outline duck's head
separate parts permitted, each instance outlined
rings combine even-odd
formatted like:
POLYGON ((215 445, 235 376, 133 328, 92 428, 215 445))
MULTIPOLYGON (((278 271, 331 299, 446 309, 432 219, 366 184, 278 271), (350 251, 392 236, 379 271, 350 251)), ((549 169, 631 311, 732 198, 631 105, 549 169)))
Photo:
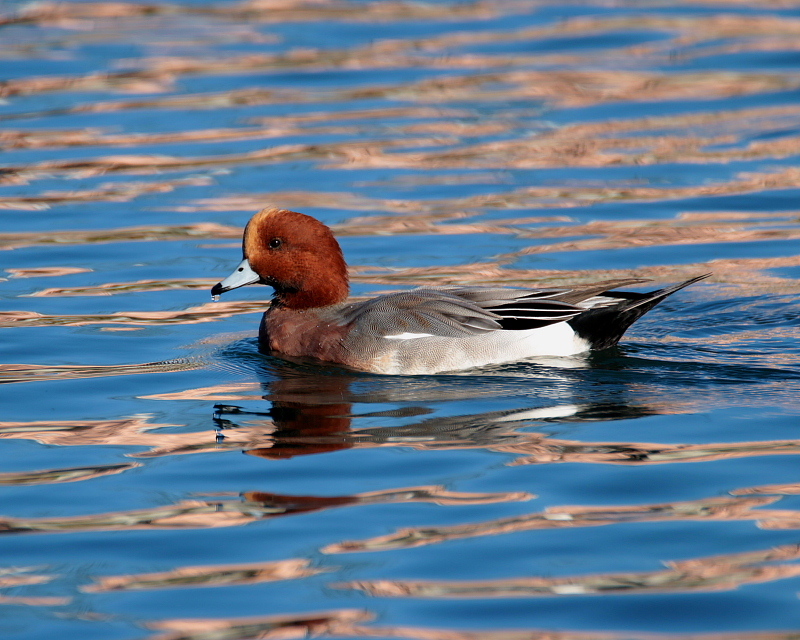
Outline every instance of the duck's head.
POLYGON ((311 216, 283 209, 267 208, 254 215, 245 228, 243 239, 243 259, 232 274, 211 289, 212 297, 248 284, 267 284, 275 289, 275 304, 292 309, 303 309, 327 306, 343 302, 348 296, 348 282, 347 267, 340 247, 329 228, 311 216))

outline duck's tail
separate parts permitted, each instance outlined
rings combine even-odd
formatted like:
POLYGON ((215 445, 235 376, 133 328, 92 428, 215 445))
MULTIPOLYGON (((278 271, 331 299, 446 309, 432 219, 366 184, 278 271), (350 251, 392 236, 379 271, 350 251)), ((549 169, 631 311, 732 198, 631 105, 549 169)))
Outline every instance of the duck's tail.
POLYGON ((672 294, 712 275, 708 273, 669 287, 647 293, 612 291, 602 294, 603 301, 598 305, 588 309, 568 322, 578 336, 588 341, 592 350, 604 349, 615 345, 633 323, 663 300, 672 294))

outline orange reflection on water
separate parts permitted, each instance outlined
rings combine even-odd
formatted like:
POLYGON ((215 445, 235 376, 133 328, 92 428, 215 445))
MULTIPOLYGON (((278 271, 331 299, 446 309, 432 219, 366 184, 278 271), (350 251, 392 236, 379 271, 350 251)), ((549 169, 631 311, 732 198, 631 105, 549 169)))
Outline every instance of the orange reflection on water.
POLYGON ((707 592, 735 589, 742 585, 775 581, 800 575, 800 565, 779 562, 800 559, 800 544, 777 547, 763 551, 729 554, 691 560, 666 562, 668 569, 655 572, 641 572, 597 574, 561 578, 533 577, 479 581, 420 581, 396 580, 357 581, 335 585, 341 588, 358 589, 377 597, 453 598, 503 598, 582 595, 707 592))
POLYGON ((0 571, 0 588, 7 588, 46 583, 52 581, 54 577, 53 575, 34 574, 28 573, 36 568, 29 567, 3 567, 0 571))
POLYGON ((47 277, 54 277, 92 272, 92 270, 87 268, 71 267, 40 267, 36 268, 9 268, 4 271, 10 274, 9 278, 24 278, 47 277))
POLYGON ((403 107, 387 107, 369 110, 357 109, 332 113, 317 113, 251 118, 249 122, 258 126, 190 130, 169 132, 131 133, 115 133, 100 129, 7 129, 0 132, 0 148, 10 149, 31 148, 51 148, 85 146, 105 146, 128 147, 162 144, 236 141, 295 136, 305 133, 317 135, 341 135, 362 136, 390 131, 397 133, 422 133, 456 135, 497 134, 506 132, 516 124, 512 119, 501 119, 481 125, 463 123, 453 119, 470 115, 470 111, 426 106, 407 106, 403 107), (370 121, 385 118, 414 120, 404 124, 387 125, 370 121), (331 125, 333 121, 364 120, 368 123, 331 125), (416 122, 417 119, 433 120, 425 123, 416 122))
MULTIPOLYGON (((122 325, 145 326, 173 324, 195 324, 215 321, 236 315, 259 312, 263 313, 269 305, 268 300, 258 300, 254 301, 238 301, 212 302, 178 311, 138 311, 116 312, 108 314, 64 315, 48 315, 24 310, 0 312, 0 327, 76 326, 99 325, 122 325)), ((28 365, 8 365, 12 367, 24 367, 28 365)))
MULTIPOLYGON (((449 100, 492 100, 537 99, 568 107, 583 106, 616 100, 657 101, 746 94, 795 87, 798 80, 790 74, 742 73, 714 71, 660 73, 614 69, 612 64, 625 55, 627 63, 634 57, 649 65, 660 61, 666 51, 674 49, 677 41, 667 42, 665 51, 653 45, 624 48, 605 47, 592 52, 592 56, 518 52, 491 54, 463 51, 452 36, 407 40, 379 39, 364 45, 347 48, 298 48, 279 52, 207 57, 165 55, 140 58, 129 62, 130 69, 70 76, 45 76, 9 79, 0 86, 0 96, 28 95, 56 91, 121 91, 131 93, 158 93, 170 89, 180 77, 190 75, 247 75, 287 69, 324 70, 343 68, 394 69, 410 67, 443 70, 480 69, 479 74, 444 76, 403 85, 405 97, 425 96, 426 101, 449 100), (587 70, 589 60, 601 68, 587 70), (540 69, 518 69, 532 66, 540 69), (546 65, 559 65, 547 70, 546 65)), ((797 21, 772 19, 764 28, 773 28, 772 33, 759 35, 752 32, 751 18, 758 23, 758 16, 712 16, 706 19, 687 16, 677 20, 655 20, 655 28, 676 31, 676 37, 685 34, 687 26, 693 27, 707 39, 728 37, 738 27, 740 39, 727 50, 763 49, 782 36, 783 48, 792 49, 792 36, 796 37, 797 21)), ((573 30, 595 35, 607 28, 638 28, 641 20, 623 18, 604 23, 603 19, 583 18, 572 22, 573 30)), ((517 31, 518 37, 526 40, 552 36, 555 31, 551 28, 517 31)), ((399 88, 379 86, 359 88, 362 95, 372 94, 382 98, 397 92, 399 88)), ((503 31, 471 34, 473 40, 513 37, 513 32, 503 31)))
POLYGON ((395 625, 391 626, 372 626, 356 625, 341 635, 360 638, 399 638, 411 640, 796 640, 796 633, 792 631, 756 631, 752 632, 683 634, 640 632, 628 630, 620 632, 610 631, 578 631, 558 629, 478 629, 470 630, 446 628, 430 628, 395 625))
POLYGON ((22 486, 48 484, 82 481, 104 476, 118 474, 142 465, 138 463, 126 463, 122 464, 103 465, 23 472, 12 472, 0 473, 0 485, 11 485, 22 486))
MULTIPOLYGON (((34 574, 30 572, 40 569, 40 567, 0 567, 0 589, 16 589, 27 586, 44 584, 52 581, 57 576, 46 574, 34 574)), ((71 597, 26 596, 22 595, 12 596, 0 594, 0 605, 49 606, 62 606, 71 603, 71 597)))
MULTIPOLYGON (((12 149, 27 148, 53 148, 87 146, 100 146, 131 147, 156 144, 192 143, 201 142, 219 142, 239 140, 249 140, 291 136, 300 133, 301 129, 264 127, 240 127, 238 128, 195 130, 167 133, 119 134, 90 129, 36 131, 10 130, 0 133, 0 148, 12 149)), ((317 132, 321 134, 350 134, 358 132, 350 128, 336 127, 328 127, 317 132)))
POLYGON ((195 156, 183 157, 163 155, 130 154, 94 158, 40 161, 29 165, 11 165, 0 168, 3 180, 9 181, 15 178, 34 179, 55 174, 64 174, 73 178, 84 178, 114 173, 127 173, 138 175, 237 164, 280 162, 305 159, 319 160, 338 156, 348 161, 372 153, 382 153, 388 149, 446 144, 452 141, 432 138, 406 139, 400 138, 366 142, 362 141, 319 144, 286 144, 254 151, 210 156, 195 156))
MULTIPOLYGON (((472 118, 443 117, 431 107, 408 107, 403 111, 359 111, 327 114, 331 120, 380 115, 435 119, 393 126, 351 125, 308 129, 308 134, 351 134, 357 141, 282 145, 236 154, 187 157, 129 154, 79 160, 54 160, 3 168, 3 180, 11 182, 56 172, 81 177, 117 172, 137 174, 226 165, 306 159, 329 162, 326 166, 339 168, 494 169, 581 166, 593 167, 669 163, 714 163, 788 157, 800 153, 800 136, 770 134, 796 126, 800 115, 793 107, 756 108, 715 113, 701 113, 550 127, 532 136, 524 113, 499 114, 479 131, 472 118), (463 143, 462 139, 503 134, 523 129, 527 133, 498 140, 463 143), (401 134, 425 133, 436 137, 405 140, 401 134), (373 132, 384 139, 364 139, 373 132), (387 131, 396 137, 384 137, 387 131), (429 147, 424 152, 415 147, 429 147)), ((273 126, 188 131, 152 134, 104 134, 98 131, 9 131, 4 134, 8 146, 110 145, 121 146, 203 142, 297 135, 307 123, 315 124, 319 113, 304 117, 269 119, 273 126)), ((0 206, 23 208, 45 205, 50 202, 127 199, 148 191, 147 187, 134 185, 72 193, 58 193, 0 199, 0 206)), ((454 77, 461 87, 470 77, 472 85, 531 82, 539 91, 546 80, 552 82, 554 72, 516 72, 489 76, 454 77)), ((698 187, 645 189, 625 198, 684 197, 713 193, 698 187)), ((611 82, 611 72, 584 72, 568 81, 580 85, 580 99, 586 98, 586 86, 611 82)), ((674 81, 648 79, 629 79, 631 95, 621 95, 618 99, 642 99, 641 94, 674 81)), ((577 199, 619 199, 610 188, 604 197, 576 189, 577 199)), ((563 97, 564 77, 553 88, 554 95, 563 97)), ((728 190, 741 191, 738 178, 729 181, 728 190)), ((207 97, 211 106, 220 107, 219 97, 207 97)), ((188 178, 185 182, 201 184, 209 178, 188 178)), ((723 81, 746 83, 745 78, 725 77, 723 81)), ((435 86, 439 88, 446 79, 437 78, 435 86)), ((618 72, 620 79, 631 72, 618 72)), ((170 190, 169 182, 160 188, 170 190)), ((686 81, 679 87, 686 92, 686 81)), ((557 191, 572 191, 568 186, 557 191)), ((557 199, 564 205, 563 194, 557 199)))
POLYGON ((800 483, 789 483, 787 484, 782 484, 766 485, 754 487, 750 487, 734 490, 730 492, 733 495, 779 494, 780 495, 796 495, 800 494, 800 483))
POLYGON ((83 531, 109 531, 197 529, 242 526, 262 519, 356 505, 426 502, 444 506, 487 504, 530 499, 535 496, 525 492, 493 493, 470 493, 449 491, 439 486, 422 486, 370 492, 341 496, 295 496, 253 491, 242 493, 240 499, 183 500, 174 504, 151 508, 77 516, 42 518, 28 518, 0 517, 0 533, 57 533, 83 531))
MULTIPOLYGON (((49 191, 36 195, 14 196, 0 196, 0 209, 19 210, 43 210, 59 204, 82 202, 128 202, 142 195, 158 193, 168 193, 179 187, 209 185, 211 180, 207 177, 199 176, 190 178, 181 178, 167 181, 153 182, 137 182, 100 185, 100 188, 65 191, 49 191)), ((13 176, 6 176, 5 180, 12 181, 13 176)), ((0 178, 1 185, 4 178, 0 178)))
MULTIPOLYGON (((73 420, 17 422, 0 422, 0 439, 19 439, 32 440, 44 444, 64 446, 103 445, 146 447, 147 451, 130 454, 128 456, 141 458, 194 453, 211 453, 255 447, 260 443, 268 442, 274 428, 271 424, 227 431, 223 441, 209 424, 209 430, 194 432, 163 432, 157 430, 168 427, 179 427, 184 425, 150 422, 150 415, 139 415, 134 417, 109 420, 73 420)), ((100 375, 109 375, 105 372, 100 375)))
POLYGON ((285 580, 301 579, 331 570, 312 567, 308 559, 290 559, 288 560, 230 565, 194 566, 180 567, 171 571, 156 573, 98 577, 93 584, 83 586, 81 590, 88 593, 95 593, 173 588, 229 586, 244 585, 285 580))
POLYGON ((0 595, 0 604, 50 607, 51 606, 62 606, 72 603, 71 597, 43 596, 8 596, 0 595))
POLYGON ((256 393, 261 390, 261 384, 254 382, 241 382, 239 383, 229 383, 199 388, 188 389, 184 391, 139 396, 144 399, 169 400, 191 400, 218 401, 250 400, 262 398, 263 393, 256 393))
POLYGON ((133 282, 113 283, 82 287, 71 287, 49 288, 38 291, 28 295, 28 297, 60 297, 83 296, 104 296, 151 291, 186 290, 204 290, 209 289, 219 280, 213 279, 194 279, 172 280, 165 279, 163 280, 141 280, 133 282))
MULTIPOLYGON (((206 93, 160 96, 132 99, 90 102, 48 111, 24 113, 13 117, 35 117, 39 115, 122 111, 142 109, 214 109, 246 105, 347 102, 366 99, 394 99, 401 94, 403 100, 439 106, 443 104, 471 101, 499 102, 520 97, 545 99, 549 102, 565 106, 594 104, 625 99, 676 99, 684 96, 704 98, 788 89, 798 86, 800 82, 795 76, 759 73, 742 74, 717 72, 673 73, 668 76, 650 73, 633 74, 620 72, 617 78, 612 74, 582 71, 534 72, 524 75, 498 72, 467 75, 443 76, 411 83, 348 87, 316 92, 282 87, 268 89, 258 86, 206 93)), ((27 78, 16 81, 6 91, 33 92, 80 88, 81 78, 27 78)), ((86 81, 98 85, 106 81, 111 91, 124 82, 135 87, 136 71, 112 77, 95 75, 86 81)), ((141 71, 139 81, 152 74, 141 71)), ((339 112, 330 114, 330 119, 336 119, 339 112)))
POLYGON ((57 24, 64 22, 66 28, 79 28, 82 20, 121 20, 145 17, 177 16, 185 22, 187 16, 203 16, 271 23, 332 20, 359 21, 389 21, 415 19, 478 19, 525 11, 541 3, 504 0, 499 2, 469 1, 454 3, 446 7, 393 0, 388 2, 353 2, 342 0, 335 3, 321 2, 317 0, 243 0, 224 4, 192 5, 172 5, 157 3, 132 4, 117 2, 51 2, 20 7, 15 13, 2 16, 0 24, 30 23, 57 24))
MULTIPOLYGON (((52 380, 87 378, 126 375, 162 373, 191 370, 203 366, 201 362, 184 359, 174 359, 176 360, 148 363, 109 365, 42 365, 20 364, 0 364, 0 384, 52 380)), ((0 423, 8 425, 17 424, 21 426, 40 424, 39 423, 0 423)), ((41 423, 44 424, 73 424, 60 422, 41 423)))
POLYGON ((358 541, 348 541, 330 545, 321 550, 325 553, 344 553, 414 548, 454 540, 532 530, 589 527, 632 522, 690 521, 704 520, 723 521, 755 520, 762 526, 764 522, 787 523, 787 528, 797 526, 800 521, 797 511, 759 510, 758 508, 778 501, 780 496, 760 496, 756 497, 716 497, 692 501, 628 506, 596 506, 589 507, 573 506, 551 507, 542 512, 485 522, 448 526, 403 528, 396 533, 358 541))
POLYGON ((212 638, 223 640, 243 640, 256 638, 266 640, 290 640, 296 638, 349 636, 354 624, 368 622, 373 618, 372 614, 362 610, 342 609, 340 610, 314 613, 277 615, 243 618, 200 618, 164 620, 146 623, 147 628, 164 632, 149 636, 145 640, 208 640, 212 638))
MULTIPOLYGON (((675 162, 719 162, 748 159, 785 157, 797 153, 800 137, 785 135, 765 140, 752 140, 762 135, 797 125, 800 114, 796 107, 773 107, 675 116, 572 124, 502 141, 472 144, 444 151, 432 151, 421 157, 423 162, 450 167, 470 167, 475 163, 500 162, 517 167, 527 158, 541 166, 577 165, 586 166, 675 162)), ((496 112, 487 122, 477 124, 471 111, 431 106, 409 106, 258 118, 250 121, 265 126, 193 130, 163 133, 118 134, 96 129, 55 130, 6 130, 0 133, 0 148, 45 148, 75 146, 104 146, 131 147, 159 144, 214 142, 295 136, 300 134, 368 136, 372 135, 424 133, 457 138, 507 134, 530 128, 525 111, 496 112), (407 123, 386 125, 378 118, 409 119, 407 123), (359 119, 368 123, 331 125, 332 121, 348 121, 359 119)), ((143 185, 123 185, 99 190, 39 196, 40 202, 100 199, 124 199, 149 190, 143 185)), ((0 206, 38 202, 35 197, 0 199, 0 206)), ((174 184, 208 184, 209 177, 178 180, 174 184)), ((405 164, 402 155, 393 154, 398 162, 405 164)), ((162 190, 170 191, 170 182, 165 182, 162 190)))
MULTIPOLYGON (((782 274, 770 273, 770 270, 800 265, 800 256, 791 255, 772 258, 747 258, 719 259, 687 264, 649 265, 631 269, 564 270, 550 269, 517 269, 505 265, 505 256, 501 261, 429 267, 385 268, 366 266, 351 267, 351 281, 398 286, 416 286, 458 284, 463 285, 487 285, 535 287, 548 286, 566 286, 604 279, 612 280, 627 277, 636 277, 664 283, 682 280, 704 272, 712 273, 711 282, 737 286, 733 295, 762 294, 769 292, 780 294, 792 294, 800 291, 800 282, 796 279, 782 274)), ((719 287, 706 287, 703 295, 709 298, 731 297, 731 292, 719 287)))
MULTIPOLYGON (((180 440, 191 434, 161 434, 147 433, 151 430, 182 425, 150 422, 148 414, 113 420, 64 420, 58 421, 0 422, 0 439, 20 439, 33 440, 44 444, 65 446, 76 445, 143 445, 147 446, 147 442, 158 442, 163 439, 169 441, 180 440)), ((208 434, 202 434, 206 439, 208 434)))
POLYGON ((603 463, 635 465, 700 462, 766 455, 785 455, 800 454, 800 440, 735 442, 729 443, 709 443, 696 445, 674 444, 611 442, 584 442, 553 439, 539 434, 531 434, 530 439, 495 447, 500 451, 526 454, 510 463, 510 466, 559 462, 596 464, 603 463))
POLYGON ((98 230, 79 230, 36 232, 0 233, 0 250, 9 250, 35 246, 48 246, 100 244, 119 242, 136 242, 171 241, 191 239, 226 239, 241 238, 242 229, 213 223, 197 223, 186 225, 147 226, 98 230))

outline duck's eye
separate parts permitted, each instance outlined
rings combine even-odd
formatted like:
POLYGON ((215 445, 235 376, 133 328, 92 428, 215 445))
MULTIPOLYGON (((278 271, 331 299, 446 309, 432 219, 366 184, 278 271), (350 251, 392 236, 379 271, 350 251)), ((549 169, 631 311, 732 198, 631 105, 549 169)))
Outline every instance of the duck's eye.
POLYGON ((271 249, 275 249, 279 248, 282 244, 282 240, 279 238, 274 238, 269 241, 269 246, 271 249))

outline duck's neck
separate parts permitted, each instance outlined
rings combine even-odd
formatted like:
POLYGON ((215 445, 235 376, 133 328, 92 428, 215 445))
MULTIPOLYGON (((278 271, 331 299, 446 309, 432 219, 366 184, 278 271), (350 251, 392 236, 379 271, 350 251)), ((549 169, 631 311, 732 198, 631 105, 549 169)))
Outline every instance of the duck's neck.
POLYGON ((275 290, 273 305, 287 309, 300 310, 325 307, 332 305, 339 304, 345 301, 348 296, 348 288, 345 284, 344 288, 338 288, 334 287, 322 289, 318 288, 313 290, 275 290))
POLYGON ((315 274, 313 279, 308 279, 299 287, 275 285, 274 305, 287 309, 301 310, 325 307, 345 302, 349 294, 349 288, 346 267, 344 266, 338 273, 315 274))

